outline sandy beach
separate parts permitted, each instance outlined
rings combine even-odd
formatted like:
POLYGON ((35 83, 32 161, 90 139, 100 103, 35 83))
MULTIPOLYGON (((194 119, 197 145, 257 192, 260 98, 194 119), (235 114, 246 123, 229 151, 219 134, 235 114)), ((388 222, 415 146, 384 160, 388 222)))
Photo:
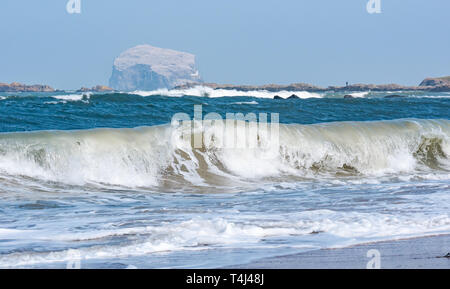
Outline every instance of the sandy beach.
POLYGON ((450 258, 444 256, 450 253, 450 235, 439 235, 436 236, 371 243, 336 249, 325 249, 317 250, 296 254, 262 259, 251 263, 232 267, 234 269, 343 269, 366 269, 367 263, 372 259, 367 257, 367 252, 374 249, 380 251, 380 264, 381 269, 450 269, 450 258))

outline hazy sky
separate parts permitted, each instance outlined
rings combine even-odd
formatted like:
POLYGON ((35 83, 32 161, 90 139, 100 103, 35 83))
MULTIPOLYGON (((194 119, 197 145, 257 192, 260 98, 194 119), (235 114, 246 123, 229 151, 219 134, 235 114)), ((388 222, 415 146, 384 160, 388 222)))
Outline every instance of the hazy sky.
POLYGON ((450 0, 381 0, 382 14, 368 14, 366 8, 367 0, 189 0, 81 0, 81 14, 68 14, 66 8, 67 0, 0 0, 0 82, 44 83, 60 89, 70 89, 107 83, 112 70, 113 59, 126 49, 139 44, 147 44, 189 52, 196 55, 202 77, 205 81, 222 83, 251 84, 305 82, 320 85, 341 85, 348 82, 418 84, 424 77, 450 75, 450 0))

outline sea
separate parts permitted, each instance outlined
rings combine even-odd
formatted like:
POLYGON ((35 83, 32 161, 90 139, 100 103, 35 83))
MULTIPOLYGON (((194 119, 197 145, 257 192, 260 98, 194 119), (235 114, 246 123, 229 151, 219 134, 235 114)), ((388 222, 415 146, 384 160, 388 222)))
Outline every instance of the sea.
POLYGON ((419 91, 365 92, 244 91, 199 87, 185 89, 104 93, 65 91, 46 93, 0 93, 0 268, 220 268, 245 264, 262 258, 286 255, 325 248, 336 248, 370 242, 450 233, 450 93, 435 93, 419 91), (276 94, 285 99, 272 99, 276 94), (299 98, 286 99, 293 94, 299 98))

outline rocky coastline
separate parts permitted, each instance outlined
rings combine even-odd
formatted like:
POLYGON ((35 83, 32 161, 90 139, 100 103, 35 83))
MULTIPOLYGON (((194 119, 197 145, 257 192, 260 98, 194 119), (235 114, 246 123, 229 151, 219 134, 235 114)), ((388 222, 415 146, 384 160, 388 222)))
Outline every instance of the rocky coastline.
POLYGON ((16 82, 9 84, 4 83, 0 83, 0 92, 52 92, 56 91, 55 89, 47 85, 41 85, 37 84, 33 85, 27 85, 16 82))
POLYGON ((442 77, 440 78, 428 78, 423 81, 417 86, 407 86, 396 84, 382 84, 378 85, 374 84, 351 84, 344 86, 337 86, 321 87, 303 83, 296 83, 285 85, 270 84, 257 86, 253 85, 236 85, 228 84, 206 83, 190 83, 175 87, 175 89, 186 89, 201 85, 215 89, 237 90, 244 91, 254 91, 263 90, 271 92, 288 91, 297 91, 320 92, 330 91, 343 92, 354 91, 352 92, 373 91, 418 91, 441 92, 450 92, 450 77, 442 77))
MULTIPOLYGON (((352 92, 375 91, 383 92, 416 91, 439 92, 450 92, 450 76, 446 77, 432 78, 427 78, 421 82, 418 86, 407 86, 396 84, 351 84, 344 86, 335 86, 321 87, 304 83, 296 83, 285 85, 272 84, 262 85, 244 85, 222 84, 212 83, 194 82, 174 87, 174 89, 188 89, 197 86, 209 87, 213 89, 238 90, 241 91, 254 91, 263 90, 276 93, 282 91, 296 91, 319 92, 333 91, 338 92, 352 92)), ((16 82, 10 84, 4 83, 0 83, 0 92, 55 92, 61 90, 56 90, 50 86, 38 84, 30 85, 23 84, 16 82)), ((97 85, 91 88, 82 87, 76 92, 111 92, 116 89, 103 85, 97 85)))
MULTIPOLYGON (((65 91, 63 90, 57 90, 52 87, 48 85, 35 84, 33 85, 28 85, 16 82, 10 84, 4 83, 0 83, 0 92, 52 92, 65 91)), ((81 93, 84 92, 110 92, 114 91, 114 89, 104 85, 97 85, 90 88, 83 87, 75 91, 81 93)))
POLYGON ((104 85, 96 85, 95 87, 89 88, 83 87, 76 91, 77 92, 81 93, 84 92, 110 92, 114 91, 114 89, 104 85))

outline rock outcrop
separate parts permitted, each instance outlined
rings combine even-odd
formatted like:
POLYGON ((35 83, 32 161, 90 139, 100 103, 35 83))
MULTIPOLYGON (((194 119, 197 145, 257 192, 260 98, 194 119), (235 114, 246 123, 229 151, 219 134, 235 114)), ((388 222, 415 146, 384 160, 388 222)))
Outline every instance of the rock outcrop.
POLYGON ((416 87, 411 87, 395 84, 382 84, 378 85, 372 84, 351 84, 351 85, 339 87, 335 86, 331 86, 327 88, 327 90, 338 91, 362 91, 360 92, 367 91, 390 91, 411 90, 417 90, 416 87))
POLYGON ((47 85, 27 85, 15 82, 9 84, 4 83, 0 83, 0 92, 53 92, 56 90, 51 87, 47 85))
POLYGON ((79 92, 107 92, 114 91, 114 89, 107 86, 102 85, 98 85, 91 88, 89 88, 83 87, 76 91, 79 92))
POLYGON ((235 90, 244 91, 248 91, 263 90, 271 92, 288 91, 324 91, 327 89, 316 86, 310 84, 300 83, 295 83, 286 85, 270 84, 257 86, 255 85, 236 85, 228 84, 206 83, 198 83, 192 82, 187 84, 186 84, 175 87, 175 89, 186 89, 201 85, 202 86, 209 87, 215 89, 235 90))
POLYGON ((110 87, 115 89, 124 91, 143 90, 152 90, 164 88, 170 89, 180 85, 195 82, 201 82, 200 76, 196 66, 195 57, 193 54, 167 49, 158 48, 148 45, 141 45, 128 49, 115 59, 112 74, 110 80, 110 87))
POLYGON ((420 86, 407 86, 396 84, 352 84, 344 86, 330 86, 325 88, 303 83, 297 83, 285 85, 279 85, 273 84, 257 86, 249 85, 234 85, 228 84, 206 83, 194 83, 194 82, 175 87, 177 89, 186 89, 201 85, 215 89, 222 89, 246 91, 254 91, 263 90, 271 92, 288 91, 297 91, 320 92, 332 91, 339 92, 348 92, 353 91, 353 92, 376 91, 384 92, 393 91, 419 91, 442 92, 450 92, 450 83, 445 83, 446 79, 450 79, 450 77, 445 77, 443 78, 438 78, 439 81, 426 81, 424 80, 420 86), (435 84, 437 85, 430 85, 435 84))
POLYGON ((419 86, 441 86, 450 85, 450 76, 446 76, 448 77, 431 78, 427 78, 421 82, 419 86))

